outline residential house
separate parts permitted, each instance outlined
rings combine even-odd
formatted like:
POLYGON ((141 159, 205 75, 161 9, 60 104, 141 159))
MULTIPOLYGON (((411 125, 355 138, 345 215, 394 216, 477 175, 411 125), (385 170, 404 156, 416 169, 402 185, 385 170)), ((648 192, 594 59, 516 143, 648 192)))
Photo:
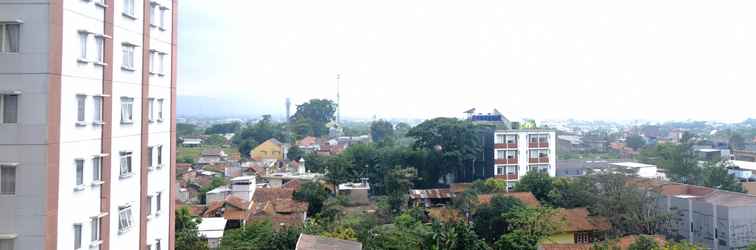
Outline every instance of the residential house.
POLYGON ((577 208, 569 209, 559 208, 552 220, 559 228, 558 232, 550 236, 541 242, 545 243, 576 244, 597 242, 604 239, 607 231, 611 229, 611 225, 606 217, 590 216, 587 208, 577 208))
POLYGON ((756 241, 756 212, 756 196, 740 193, 726 191, 705 187, 646 179, 638 181, 638 186, 650 188, 661 195, 657 201, 658 208, 672 214, 673 227, 671 231, 667 232, 668 236, 675 239, 686 240, 696 244, 700 244, 709 249, 719 250, 744 249, 751 244, 756 241))
POLYGON ((248 222, 259 220, 270 220, 275 228, 286 226, 295 226, 302 225, 306 219, 307 213, 308 203, 293 200, 293 189, 275 188, 258 188, 255 193, 252 201, 254 210, 247 219, 248 222))
POLYGON ((438 188, 440 189, 411 189, 409 197, 411 204, 415 207, 424 207, 428 208, 433 207, 440 207, 449 204, 454 196, 450 189, 438 188))
POLYGON ((756 162, 744 161, 736 160, 728 161, 728 173, 734 176, 742 181, 751 181, 756 180, 756 175, 753 174, 756 173, 756 162))
POLYGON ((362 243, 358 242, 359 241, 344 240, 320 236, 310 235, 304 234, 300 234, 299 238, 296 245, 295 250, 362 250, 362 243))
POLYGON ((488 194, 484 194, 478 195, 479 204, 489 204, 494 196, 510 197, 518 200, 527 206, 532 207, 540 207, 541 205, 539 201, 535 197, 532 193, 528 192, 500 192, 502 193, 488 194))
POLYGON ((202 142, 202 139, 200 138, 184 138, 182 142, 182 146, 187 147, 197 147, 201 146, 202 142))
POLYGON ((306 152, 310 153, 317 152, 320 150, 320 145, 317 138, 312 136, 308 136, 298 141, 297 140, 296 144, 299 148, 306 152))
POLYGON ((262 143, 250 151, 250 157, 255 160, 259 161, 269 159, 279 160, 280 161, 284 159, 285 149, 283 143, 274 138, 272 138, 262 143))
POLYGON ((222 202, 215 202, 208 205, 207 211, 203 214, 203 218, 210 217, 222 217, 227 220, 226 227, 227 229, 240 228, 247 220, 252 211, 252 202, 246 201, 236 196, 230 195, 222 202))
POLYGON ((211 217, 207 218, 202 218, 201 223, 197 227, 198 231, 198 235, 207 239, 208 243, 208 248, 212 250, 220 248, 220 242, 223 236, 227 221, 225 218, 219 217, 211 217))
POLYGON ((338 194, 348 196, 350 199, 350 204, 355 205, 366 205, 371 204, 369 200, 368 195, 370 189, 370 185, 364 177, 361 183, 347 183, 339 184, 337 189, 338 194))
MULTIPOLYGON (((599 243, 543 243, 538 245, 538 250, 590 250, 595 249, 593 244, 602 244, 606 243, 611 246, 613 250, 627 250, 634 243, 638 240, 639 236, 635 235, 630 235, 617 239, 609 240, 599 243)), ((657 235, 655 236, 647 236, 652 238, 658 243, 656 244, 663 247, 666 243, 666 239, 662 236, 657 235)))
POLYGON ((202 164, 215 164, 222 163, 226 161, 227 161, 227 155, 222 149, 218 148, 212 148, 210 149, 206 149, 202 151, 200 157, 197 162, 197 163, 202 164))

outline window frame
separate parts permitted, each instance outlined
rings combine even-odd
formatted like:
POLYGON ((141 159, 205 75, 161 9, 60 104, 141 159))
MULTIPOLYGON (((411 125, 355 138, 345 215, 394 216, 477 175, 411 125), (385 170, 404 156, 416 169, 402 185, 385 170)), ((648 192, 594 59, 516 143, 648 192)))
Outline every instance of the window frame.
POLYGON ((74 160, 75 168, 74 167, 75 180, 74 185, 75 183, 75 190, 79 191, 83 189, 84 183, 84 159, 79 158, 74 160))
POLYGON ((105 41, 106 37, 103 35, 95 35, 95 46, 97 50, 95 56, 95 63, 100 65, 104 65, 104 56, 105 58, 104 51, 105 41))
POLYGON ((79 40, 79 54, 77 60, 81 63, 87 63, 88 61, 88 42, 90 33, 86 31, 82 30, 78 30, 79 40))
POLYGON ((91 218, 90 223, 91 230, 90 235, 91 239, 89 239, 93 242, 101 242, 102 238, 101 231, 101 218, 98 216, 96 216, 91 218))
POLYGON ((153 151, 155 147, 153 146, 148 146, 147 151, 148 165, 148 169, 153 169, 155 165, 154 164, 154 155, 153 151))
POLYGON ((155 98, 148 98, 148 121, 150 122, 154 122, 155 120, 154 116, 155 104, 155 98))
POLYGON ((93 96, 93 122, 95 125, 99 125, 103 124, 103 114, 104 96, 98 95, 100 96, 95 95, 97 96, 93 96))
POLYGON ((162 191, 160 192, 156 192, 155 197, 155 214, 158 215, 159 215, 162 210, 161 200, 162 198, 162 191))
POLYGON ((121 97, 121 124, 133 124, 133 118, 134 102, 134 98, 128 97, 121 97), (128 119, 124 119, 127 118, 127 117, 124 116, 128 116, 128 119))
POLYGON ((7 241, 11 243, 8 244, 10 245, 10 249, 16 249, 15 246, 15 239, 17 238, 10 238, 6 239, 0 239, 0 246, 2 246, 3 241, 7 241))
POLYGON ((135 57, 136 45, 128 43, 122 43, 122 63, 121 61, 122 66, 121 68, 128 71, 135 71, 136 69, 134 64, 135 60, 135 57))
POLYGON ((146 210, 146 214, 149 218, 150 217, 153 215, 152 206, 153 200, 153 196, 148 194, 146 204, 145 203, 146 210))
POLYGON ((86 117, 86 106, 87 96, 83 94, 77 94, 76 97, 77 113, 77 117, 76 124, 79 126, 84 126, 87 124, 85 123, 86 117))
POLYGON ((164 110, 163 106, 164 104, 164 100, 163 98, 159 98, 158 100, 157 98, 158 110, 158 114, 157 121, 159 122, 163 122, 164 114, 164 110))
POLYGON ((16 190, 18 179, 18 166, 16 165, 0 165, 0 195, 16 195, 16 190), (12 184, 9 185, 10 190, 5 190, 7 184, 3 182, 3 176, 8 170, 12 170, 12 178, 8 178, 12 180, 12 184))
POLYGON ((122 178, 128 177, 132 175, 133 175, 133 152, 129 151, 123 151, 119 153, 119 176, 122 178))
POLYGON ((97 184, 102 182, 102 161, 103 157, 101 156, 96 156, 92 158, 92 174, 93 184, 97 184))
POLYGON ((124 0, 123 5, 124 3, 122 14, 126 15, 128 17, 135 19, 135 9, 136 9, 134 0, 124 0))
POLYGON ((83 231, 83 225, 80 223, 76 223, 73 225, 74 229, 74 248, 75 250, 82 249, 83 231))
POLYGON ((157 166, 158 168, 162 167, 163 163, 162 154, 163 156, 163 147, 162 145, 158 145, 156 146, 157 152, 157 158, 156 163, 157 161, 157 166))
POLYGON ((18 113, 19 100, 20 94, 0 94, 0 124, 18 124, 18 117, 19 111, 18 113), (14 122, 8 122, 6 121, 8 114, 6 108, 6 100, 7 102, 9 96, 15 96, 15 109, 13 112, 14 118, 14 122))
POLYGON ((24 22, 18 21, 11 21, 7 22, 3 21, 5 22, 0 22, 0 54, 15 54, 20 53, 21 41, 22 23, 24 22), (18 30, 17 41, 15 41, 17 45, 16 51, 10 51, 10 44, 5 44, 10 42, 10 38, 5 38, 9 33, 7 26, 10 25, 18 25, 18 30))
POLYGON ((118 222, 118 229, 120 234, 127 232, 131 229, 133 225, 132 216, 131 205, 120 206, 118 213, 119 213, 118 222))

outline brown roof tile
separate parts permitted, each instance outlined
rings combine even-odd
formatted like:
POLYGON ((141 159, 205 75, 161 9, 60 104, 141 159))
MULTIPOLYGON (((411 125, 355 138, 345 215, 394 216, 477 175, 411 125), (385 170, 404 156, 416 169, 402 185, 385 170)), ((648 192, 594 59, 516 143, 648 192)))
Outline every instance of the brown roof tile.
POLYGON ((254 193, 253 197, 253 201, 258 202, 262 202, 280 199, 293 199, 293 189, 283 188, 257 188, 254 193))
POLYGON ((453 197, 453 193, 451 193, 450 189, 414 189, 410 190, 410 199, 449 199, 453 197))
POLYGON ((299 189, 301 186, 301 181, 297 179, 293 179, 295 180, 291 180, 282 185, 282 188, 286 189, 299 190, 299 189))
POLYGON ((528 192, 503 192, 505 193, 487 194, 479 195, 478 198, 480 204, 490 204, 491 200, 495 195, 499 195, 505 197, 511 197, 520 200, 524 204, 531 207, 539 207, 541 206, 540 202, 536 199, 532 193, 528 192))
POLYGON ((606 218, 589 216, 589 211, 585 208, 562 209, 564 208, 558 210, 553 219, 558 222, 565 222, 561 230, 567 232, 590 231, 605 231, 610 229, 610 226, 606 218))

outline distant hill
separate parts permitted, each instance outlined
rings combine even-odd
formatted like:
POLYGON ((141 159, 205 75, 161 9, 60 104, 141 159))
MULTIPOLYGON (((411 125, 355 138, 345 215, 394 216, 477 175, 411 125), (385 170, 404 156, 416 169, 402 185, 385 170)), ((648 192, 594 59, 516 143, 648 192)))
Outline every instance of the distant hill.
POLYGON ((241 99, 229 98, 215 98, 200 96, 177 96, 177 115, 182 116, 201 116, 212 117, 245 116, 257 116, 259 113, 255 106, 241 99))

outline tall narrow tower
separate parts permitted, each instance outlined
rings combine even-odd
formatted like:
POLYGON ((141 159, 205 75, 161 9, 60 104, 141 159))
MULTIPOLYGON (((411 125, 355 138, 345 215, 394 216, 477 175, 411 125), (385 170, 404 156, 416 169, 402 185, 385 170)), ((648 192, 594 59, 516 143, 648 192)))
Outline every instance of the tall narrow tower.
POLYGON ((341 105, 340 98, 340 74, 337 74, 337 104, 337 119, 336 123, 340 125, 340 109, 341 105))
POLYGON ((286 108, 286 113, 285 122, 289 123, 288 122, 290 117, 290 111, 291 103, 290 98, 286 98, 286 104, 285 102, 286 108))

